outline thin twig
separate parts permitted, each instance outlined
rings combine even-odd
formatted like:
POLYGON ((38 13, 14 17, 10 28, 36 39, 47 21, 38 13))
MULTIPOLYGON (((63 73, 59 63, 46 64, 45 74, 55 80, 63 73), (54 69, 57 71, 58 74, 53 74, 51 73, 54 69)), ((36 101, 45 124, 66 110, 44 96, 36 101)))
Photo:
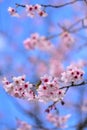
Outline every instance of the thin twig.
POLYGON ((65 28, 59 24, 58 23, 59 27, 61 27, 63 30, 63 31, 57 34, 52 35, 47 37, 48 40, 51 39, 55 38, 61 35, 63 35, 61 34, 65 31, 64 30, 68 32, 70 33, 74 33, 79 31, 83 29, 87 29, 87 26, 84 26, 82 23, 82 26, 78 28, 74 29, 72 28, 75 26, 79 24, 80 22, 83 23, 83 22, 87 17, 87 16, 85 17, 80 19, 71 25, 69 26, 71 27, 65 28), (72 29, 74 30, 71 30, 72 29))
POLYGON ((16 7, 21 7, 25 8, 26 6, 27 5, 15 3, 16 7))
MULTIPOLYGON (((47 4, 49 5, 41 4, 42 7, 48 8, 46 7, 56 8, 60 8, 66 6, 71 5, 75 3, 80 1, 83 2, 85 0, 72 0, 74 1, 64 3, 64 4, 57 5, 53 5, 47 4)), ((20 4, 16 3, 15 4, 18 8, 19 6, 24 8, 27 7, 23 4, 20 4)))
POLYGON ((47 5, 41 4, 41 6, 46 8, 49 7, 56 8, 60 8, 65 6, 74 4, 75 3, 80 1, 83 2, 85 0, 74 0, 74 1, 63 3, 65 4, 57 5, 49 5, 51 4, 47 5))
POLYGON ((59 88, 60 89, 69 88, 79 86, 86 85, 87 83, 87 81, 84 81, 79 84, 73 84, 59 88))

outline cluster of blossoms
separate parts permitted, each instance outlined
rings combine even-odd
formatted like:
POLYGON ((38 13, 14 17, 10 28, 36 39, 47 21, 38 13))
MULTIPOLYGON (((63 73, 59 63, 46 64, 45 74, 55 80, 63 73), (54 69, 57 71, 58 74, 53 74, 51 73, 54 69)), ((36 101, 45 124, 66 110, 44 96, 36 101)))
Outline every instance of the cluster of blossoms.
POLYGON ((12 78, 13 82, 9 82, 5 77, 3 80, 4 88, 6 92, 7 92, 11 95, 16 97, 28 100, 37 100, 45 102, 52 101, 56 102, 57 101, 62 101, 65 94, 66 89, 60 89, 61 83, 62 80, 63 82, 63 83, 67 85, 68 84, 72 85, 73 82, 73 84, 77 83, 81 83, 83 78, 84 71, 77 65, 77 66, 73 64, 69 66, 68 66, 65 71, 61 73, 61 77, 54 77, 47 75, 42 76, 44 77, 40 77, 40 81, 39 85, 34 85, 28 82, 25 82, 25 75, 21 76, 15 77, 12 78))
POLYGON ((11 95, 16 97, 28 100, 37 100, 45 102, 50 101, 55 101, 53 102, 62 101, 66 91, 65 89, 60 89, 60 82, 58 82, 62 80, 65 84, 69 84, 72 85, 72 83, 77 83, 82 81, 82 79, 84 72, 82 69, 76 66, 72 65, 71 65, 67 67, 66 71, 63 72, 61 77, 60 78, 58 77, 54 77, 47 75, 42 76, 44 77, 40 77, 40 81, 39 85, 36 85, 36 86, 30 83, 29 82, 25 82, 25 75, 21 76, 15 77, 12 78, 13 82, 9 82, 5 77, 3 80, 4 88, 6 91, 7 92, 11 95), (35 91, 35 86, 36 88, 36 89, 35 91))
POLYGON ((42 9, 41 5, 37 4, 35 5, 25 5, 27 14, 28 16, 33 17, 36 15, 34 14, 38 14, 38 15, 43 17, 47 16, 47 13, 43 10, 42 9))
POLYGON ((14 77, 13 78, 13 82, 9 82, 5 77, 3 80, 4 88, 6 92, 7 92, 11 95, 16 97, 25 99, 30 100, 31 100, 35 98, 35 95, 33 89, 33 85, 28 82, 25 82, 25 75, 22 76, 14 77))
POLYGON ((31 130, 32 129, 31 125, 30 125, 23 121, 19 120, 18 120, 17 124, 18 122, 18 126, 17 130, 31 130))
POLYGON ((77 83, 82 81, 83 80, 83 76, 84 72, 81 68, 72 64, 73 65, 68 66, 65 71, 65 72, 62 73, 61 75, 62 75, 61 79, 64 83, 68 84, 66 83, 72 83, 70 84, 75 83, 77 83))
POLYGON ((29 50, 34 50, 32 49, 38 48, 42 50, 46 50, 45 51, 53 48, 53 46, 50 41, 45 38, 47 37, 41 36, 40 37, 38 33, 33 33, 35 34, 31 34, 30 38, 26 38, 28 39, 24 40, 24 44, 25 48, 29 50))
POLYGON ((64 90, 59 90, 58 80, 57 78, 53 78, 50 76, 44 75, 44 76, 40 78, 40 83, 41 81, 40 85, 36 89, 37 92, 34 91, 33 85, 28 82, 25 82, 25 76, 13 77, 13 82, 9 82, 5 77, 3 80, 4 88, 6 92, 7 92, 11 95, 16 97, 28 100, 36 100, 34 99, 45 102, 48 101, 59 101, 63 99, 64 94, 64 90))
POLYGON ((55 126, 59 128, 64 128, 62 129, 66 128, 67 128, 67 127, 66 123, 68 119, 69 119, 71 115, 70 114, 63 116, 56 115, 49 113, 47 116, 48 121, 49 121, 55 125, 55 126))
POLYGON ((64 92, 64 90, 59 90, 58 78, 54 77, 56 78, 54 78, 50 76, 44 75, 45 76, 41 77, 41 84, 38 89, 38 97, 40 101, 57 101, 58 99, 58 101, 63 99, 64 95, 65 90, 64 92))
MULTIPOLYGON (((31 17, 32 19, 37 13, 39 16, 46 17, 47 15, 47 13, 43 10, 42 9, 41 5, 37 4, 33 5, 27 5, 29 4, 25 5, 17 5, 17 8, 19 6, 24 7, 27 14, 27 16, 31 17)), ((16 10, 15 8, 10 7, 9 6, 8 11, 10 14, 10 15, 18 17, 16 16, 20 16, 19 15, 16 10)))

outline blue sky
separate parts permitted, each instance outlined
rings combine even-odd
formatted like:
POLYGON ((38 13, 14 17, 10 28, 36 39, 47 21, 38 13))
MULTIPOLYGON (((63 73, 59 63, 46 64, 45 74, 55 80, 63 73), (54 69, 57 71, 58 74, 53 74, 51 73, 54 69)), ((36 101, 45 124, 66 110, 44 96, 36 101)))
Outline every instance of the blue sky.
MULTIPOLYGON (((36 80, 31 77, 37 76, 33 73, 36 71, 33 71, 35 66, 30 63, 28 63, 27 58, 28 57, 32 55, 34 55, 43 59, 48 55, 45 53, 40 54, 37 50, 28 52, 29 51, 26 51, 23 45, 23 40, 30 36, 31 33, 39 32, 41 36, 42 35, 49 36, 49 35, 57 33, 61 30, 57 25, 57 23, 59 23, 63 24, 64 21, 71 20, 72 23, 74 19, 74 14, 76 18, 77 17, 83 17, 83 13, 79 14, 77 10, 77 12, 70 6, 58 9, 58 10, 50 8, 47 9, 48 16, 47 18, 43 18, 37 17, 33 19, 29 18, 22 18, 20 19, 12 17, 9 15, 8 10, 7 12, 9 6, 14 7, 15 7, 15 2, 19 4, 19 0, 9 0, 2 0, 2 1, 0 4, 0 59, 1 61, 0 66, 1 78, 6 75, 6 76, 11 75, 9 76, 24 74, 21 72, 19 72, 15 69, 18 67, 22 65, 25 66, 26 70, 22 71, 25 72, 28 77, 27 79, 33 81, 35 81, 36 80), (50 32, 51 26, 51 25, 55 25, 54 26, 53 32, 50 32), (31 69, 31 71, 30 71, 27 69, 31 69), (32 74, 29 72, 33 72, 32 74)), ((0 129, 3 130, 4 130, 7 125, 11 129, 16 127, 16 117, 26 121, 32 124, 34 122, 29 116, 29 118, 22 112, 20 110, 15 103, 16 99, 12 97, 12 98, 8 95, 5 92, 2 88, 2 84, 0 90, 0 112, 2 116, 2 117, 0 120, 0 129)), ((85 50, 80 52, 81 53, 76 54, 76 52, 71 52, 70 55, 73 55, 71 59, 72 61, 74 60, 76 61, 80 59, 87 59, 87 57, 85 54, 85 53, 87 49, 86 47, 85 50)), ((39 2, 39 4, 45 4, 50 3, 55 1, 51 0, 31 0, 30 2, 31 4, 35 4, 39 2)), ((26 109, 27 108, 31 106, 27 105, 29 104, 22 101, 18 100, 16 101, 23 105, 24 102, 26 109)), ((78 92, 76 94, 77 97, 71 93, 73 95, 71 99, 73 98, 74 101, 79 99, 78 92)), ((55 44, 56 44, 58 39, 56 38, 52 40, 54 45, 55 44)), ((65 110, 64 113, 67 113, 72 111, 68 109, 69 110, 65 110)), ((27 3, 28 0, 26 0, 26 2, 23 0, 21 0, 21 3, 27 3)), ((70 122, 75 122, 75 118, 73 115, 73 120, 70 122)), ((19 12, 24 11, 20 8, 18 8, 19 12)), ((67 62, 65 62, 65 64, 66 66, 67 62)), ((57 1, 59 2, 60 1, 56 0, 57 3, 57 1)), ((83 34, 83 32, 80 33, 83 34)))

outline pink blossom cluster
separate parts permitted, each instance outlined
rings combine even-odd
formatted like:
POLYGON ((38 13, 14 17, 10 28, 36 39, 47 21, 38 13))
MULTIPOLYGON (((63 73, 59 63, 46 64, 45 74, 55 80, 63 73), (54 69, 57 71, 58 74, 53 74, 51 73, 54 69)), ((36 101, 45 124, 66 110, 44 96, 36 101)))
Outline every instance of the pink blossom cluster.
POLYGON ((45 102, 48 101, 59 101, 63 99, 64 95, 64 90, 59 90, 59 89, 58 79, 56 78, 50 77, 52 76, 45 75, 42 77, 40 79, 41 84, 40 84, 36 90, 37 91, 37 95, 33 90, 33 85, 28 82, 25 82, 25 76, 23 75, 24 76, 13 77, 13 82, 9 82, 5 77, 3 80, 4 88, 6 92, 7 92, 11 95, 16 97, 28 100, 36 100, 34 99, 45 102))
POLYGON ((83 80, 83 76, 84 72, 81 68, 72 64, 73 65, 68 66, 65 71, 61 74, 62 76, 61 75, 61 80, 66 83, 77 83, 82 81, 83 80))
POLYGON ((13 82, 9 82, 5 77, 3 80, 4 88, 6 92, 7 92, 11 95, 16 97, 25 99, 29 100, 33 100, 35 97, 35 95, 32 89, 33 87, 33 85, 28 82, 25 82, 25 75, 21 76, 15 77, 12 78, 13 82))
POLYGON ((68 114, 64 116, 55 115, 50 113, 47 115, 48 122, 49 121, 55 125, 55 126, 59 128, 64 128, 62 129, 66 128, 67 128, 67 127, 66 123, 68 119, 69 119, 71 115, 69 114, 68 114))
POLYGON ((58 78, 55 77, 54 79, 53 77, 46 75, 45 75, 39 79, 41 79, 41 84, 38 89, 38 97, 40 101, 58 101, 62 100, 64 96, 64 92, 66 91, 62 90, 59 90, 60 85, 58 83, 58 78))
POLYGON ((41 5, 37 4, 33 5, 26 5, 26 11, 28 16, 32 18, 37 14, 40 16, 44 17, 48 15, 47 14, 44 10, 43 11, 41 5))
POLYGON ((41 36, 40 37, 38 33, 33 33, 35 34, 31 34, 30 38, 26 38, 28 39, 24 40, 24 44, 25 48, 29 50, 34 50, 32 49, 38 48, 42 50, 46 50, 44 51, 49 50, 53 48, 53 46, 50 41, 45 38, 47 37, 41 36))
POLYGON ((31 130, 32 129, 31 125, 30 125, 27 123, 23 121, 19 120, 18 120, 17 124, 18 122, 18 128, 15 130, 31 130))
POLYGON ((72 85, 72 83, 76 83, 80 82, 81 83, 83 79, 83 76, 84 72, 80 67, 76 66, 73 64, 69 66, 68 66, 66 70, 62 73, 60 74, 63 76, 59 77, 53 77, 46 74, 44 76, 40 77, 40 83, 37 87, 37 85, 34 85, 28 82, 25 82, 25 75, 21 76, 15 77, 12 78, 13 82, 9 82, 5 77, 3 80, 4 88, 6 92, 7 92, 11 95, 16 97, 28 100, 37 100, 45 102, 52 101, 56 102, 55 101, 59 102, 57 101, 62 101, 64 97, 66 90, 64 89, 60 89, 61 87, 61 82, 62 80, 64 84, 68 84, 72 85), (36 90, 33 89, 36 87, 36 90))
MULTIPOLYGON (((28 4, 30 5, 26 4, 28 5, 24 5, 26 13, 28 14, 26 15, 32 18, 36 16, 34 15, 38 15, 37 14, 42 17, 46 17, 47 15, 47 13, 43 10, 42 9, 41 5, 37 4, 33 5, 28 4)), ((10 15, 18 17, 19 15, 16 10, 15 8, 10 7, 9 6, 8 11, 10 14, 10 15)), ((17 5, 17 7, 20 6, 22 5, 17 5)))

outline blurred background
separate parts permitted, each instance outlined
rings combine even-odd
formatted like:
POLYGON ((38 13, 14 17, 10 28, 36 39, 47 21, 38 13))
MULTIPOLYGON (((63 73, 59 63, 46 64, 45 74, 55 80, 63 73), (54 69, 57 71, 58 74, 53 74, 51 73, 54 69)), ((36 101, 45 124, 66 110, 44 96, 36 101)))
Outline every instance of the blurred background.
MULTIPOLYGON (((22 1, 16 0, 0 0, 0 80, 1 82, 3 77, 7 77, 9 80, 13 76, 17 76, 25 74, 26 76, 26 80, 32 83, 37 83, 40 77, 46 73, 50 74, 54 76, 59 76, 66 66, 70 65, 71 63, 80 64, 82 63, 83 67, 84 67, 85 73, 84 79, 86 79, 87 73, 86 75, 87 69, 87 53, 86 55, 87 49, 87 18, 86 20, 87 14, 87 4, 84 0, 80 1, 78 0, 73 4, 68 5, 60 8, 51 8, 49 7, 45 9, 48 15, 47 17, 34 16, 35 18, 26 17, 24 10, 24 8, 19 7, 17 10, 20 15, 20 18, 10 16, 8 12, 8 6, 15 8, 15 3, 26 4, 50 4, 54 5, 65 4, 74 0, 20 0, 22 1), (55 48, 54 50, 47 51, 37 48, 33 50, 26 50, 22 42, 33 33, 37 33, 41 36, 47 37, 55 48), (62 34, 67 28, 68 32, 71 28, 71 39, 75 41, 67 44, 63 41, 64 36, 58 34, 62 34)), ((53 130, 54 125, 48 122, 46 118, 46 114, 44 111, 50 103, 46 104, 37 102, 29 102, 19 99, 12 97, 5 92, 2 86, 2 81, 0 84, 0 130, 15 130, 17 126, 16 118, 27 122, 33 126, 35 124, 41 127, 41 129, 46 130, 46 128, 53 130)), ((86 130, 87 126, 81 129, 77 125, 79 126, 85 120, 87 120, 87 91, 86 86, 82 86, 77 88, 71 88, 67 93, 64 100, 66 104, 63 106, 59 103, 57 107, 61 115, 70 114, 72 115, 69 120, 67 124, 68 124, 68 130, 86 130)), ((34 130, 38 130, 37 129, 33 127, 34 130)), ((59 128, 54 128, 57 129, 59 128)))

